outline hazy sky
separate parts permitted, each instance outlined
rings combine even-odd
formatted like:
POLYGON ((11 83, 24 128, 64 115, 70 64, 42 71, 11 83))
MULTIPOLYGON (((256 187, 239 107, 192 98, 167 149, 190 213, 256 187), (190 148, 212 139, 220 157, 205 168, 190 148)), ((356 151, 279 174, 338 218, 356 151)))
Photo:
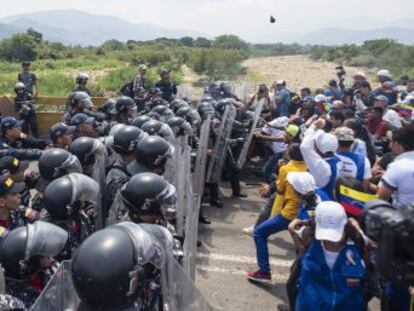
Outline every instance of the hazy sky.
POLYGON ((411 19, 414 11, 414 0, 395 0, 391 1, 379 0, 286 0, 282 1, 266 0, 160 0, 156 1, 126 0, 22 0, 16 1, 0 0, 1 7, 0 17, 8 16, 22 13, 55 9, 79 9, 93 13, 114 15, 133 22, 142 23, 152 23, 174 28, 180 28, 198 31, 212 35, 227 33, 237 34, 247 39, 253 39, 257 31, 261 31, 274 33, 311 31, 317 28, 326 27, 367 28, 377 20, 384 22, 403 19, 411 19), (277 19, 277 24, 269 24, 269 14, 274 14, 277 19))

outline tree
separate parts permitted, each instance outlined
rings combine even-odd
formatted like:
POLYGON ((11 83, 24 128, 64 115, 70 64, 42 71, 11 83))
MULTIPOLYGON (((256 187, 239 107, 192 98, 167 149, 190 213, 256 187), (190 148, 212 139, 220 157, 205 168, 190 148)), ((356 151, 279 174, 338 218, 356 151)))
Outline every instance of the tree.
POLYGON ((31 61, 35 59, 37 55, 36 46, 34 39, 30 36, 26 34, 14 34, 11 38, 3 40, 0 44, 0 56, 5 59, 9 61, 31 61))
POLYGON ((43 34, 37 31, 30 27, 30 28, 27 29, 26 34, 32 37, 36 44, 39 44, 43 42, 43 34))
POLYGON ((208 48, 212 46, 211 41, 206 38, 202 37, 199 37, 195 39, 193 45, 195 46, 193 47, 208 48))
POLYGON ((100 47, 106 50, 110 50, 114 51, 119 50, 123 50, 125 47, 124 43, 121 42, 115 39, 110 39, 112 40, 105 41, 100 47))
POLYGON ((193 47, 194 43, 194 41, 192 37, 185 36, 187 37, 183 37, 179 39, 180 43, 185 46, 189 47, 193 47))
POLYGON ((229 49, 247 50, 250 48, 249 47, 248 43, 238 37, 239 36, 233 35, 222 35, 215 38, 215 42, 214 43, 216 47, 220 48, 229 49))

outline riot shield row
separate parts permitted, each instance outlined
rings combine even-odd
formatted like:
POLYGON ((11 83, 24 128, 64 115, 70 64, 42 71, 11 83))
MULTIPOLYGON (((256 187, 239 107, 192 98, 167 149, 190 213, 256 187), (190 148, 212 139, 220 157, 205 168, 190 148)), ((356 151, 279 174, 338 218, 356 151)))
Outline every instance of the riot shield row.
MULTIPOLYGON (((194 310, 207 311, 214 310, 204 298, 200 291, 195 287, 194 283, 175 259, 170 256, 167 261, 161 272, 162 296, 160 300, 162 306, 162 310, 169 311, 190 311, 194 310)), ((78 295, 74 286, 71 273, 71 261, 64 261, 58 269, 30 310, 33 311, 41 311, 50 310, 57 311, 78 310, 81 300, 78 295)))
POLYGON ((213 128, 216 132, 216 139, 214 147, 209 163, 207 170, 207 174, 206 179, 209 182, 219 183, 220 182, 227 151, 229 147, 229 142, 231 135, 233 124, 235 120, 236 114, 236 107, 229 105, 227 105, 223 114, 220 124, 218 128, 213 128))

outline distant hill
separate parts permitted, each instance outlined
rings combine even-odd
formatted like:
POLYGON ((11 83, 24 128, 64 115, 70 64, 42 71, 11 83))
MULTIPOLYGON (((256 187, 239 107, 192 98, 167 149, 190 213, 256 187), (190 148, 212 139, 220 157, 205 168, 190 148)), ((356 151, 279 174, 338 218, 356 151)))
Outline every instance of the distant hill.
POLYGON ((149 40, 161 37, 178 38, 186 36, 195 37, 208 37, 208 35, 194 31, 179 29, 172 29, 152 24, 134 24, 116 17, 110 16, 92 14, 77 10, 56 10, 50 11, 24 14, 7 17, 0 20, 0 39, 11 35, 17 31, 13 32, 9 29, 24 31, 30 27, 43 33, 45 39, 52 41, 59 41, 64 43, 85 45, 99 45, 108 40, 114 38, 121 41, 131 40, 149 40))
POLYGON ((380 39, 385 38, 397 40, 401 43, 412 44, 414 43, 414 30, 412 29, 396 27, 389 27, 385 28, 370 30, 353 30, 338 28, 327 28, 315 31, 299 37, 296 41, 309 44, 338 45, 343 44, 353 44, 351 43, 360 44, 367 40, 380 39))
MULTIPOLYGON (((0 19, 0 39, 9 37, 15 33, 22 32, 31 27, 43 34, 45 39, 52 41, 57 41, 67 44, 79 44, 83 46, 93 45, 97 46, 110 39, 116 39, 121 41, 134 40, 142 41, 155 39, 160 37, 177 38, 187 36, 194 37, 211 37, 207 34, 189 30, 168 28, 154 24, 140 23, 133 23, 114 16, 92 14, 78 10, 54 10, 49 11, 21 14, 0 19)), ((253 36, 246 38, 255 43, 272 43, 279 42, 288 43, 337 45, 354 43, 359 44, 367 40, 386 38, 395 39, 402 43, 414 44, 414 19, 402 19, 388 22, 366 17, 356 17, 351 19, 327 18, 317 24, 321 29, 304 27, 304 30, 294 31, 288 30, 284 31, 276 28, 270 31, 254 31, 253 36)))
POLYGON ((6 38, 11 36, 16 33, 20 32, 20 29, 11 25, 7 25, 7 24, 0 23, 0 39, 6 38))

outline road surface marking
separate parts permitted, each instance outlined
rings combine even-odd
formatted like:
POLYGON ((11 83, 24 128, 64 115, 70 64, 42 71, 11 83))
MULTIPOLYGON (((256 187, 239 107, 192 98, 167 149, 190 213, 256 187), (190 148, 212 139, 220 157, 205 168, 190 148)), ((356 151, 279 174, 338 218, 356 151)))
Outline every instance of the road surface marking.
MULTIPOLYGON (((252 264, 256 264, 257 262, 256 257, 241 256, 224 254, 212 253, 198 253, 197 258, 201 259, 205 259, 221 261, 232 262, 237 263, 252 264)), ((293 262, 292 260, 272 259, 270 259, 270 265, 278 267, 288 267, 290 268, 293 262)))
MULTIPOLYGON (((199 271, 216 273, 229 274, 234 275, 245 276, 247 272, 242 270, 234 269, 226 269, 217 267, 213 267, 204 265, 197 265, 196 268, 199 271)), ((288 280, 289 276, 288 274, 282 274, 278 273, 276 274, 272 274, 272 281, 281 281, 285 282, 288 280)))

